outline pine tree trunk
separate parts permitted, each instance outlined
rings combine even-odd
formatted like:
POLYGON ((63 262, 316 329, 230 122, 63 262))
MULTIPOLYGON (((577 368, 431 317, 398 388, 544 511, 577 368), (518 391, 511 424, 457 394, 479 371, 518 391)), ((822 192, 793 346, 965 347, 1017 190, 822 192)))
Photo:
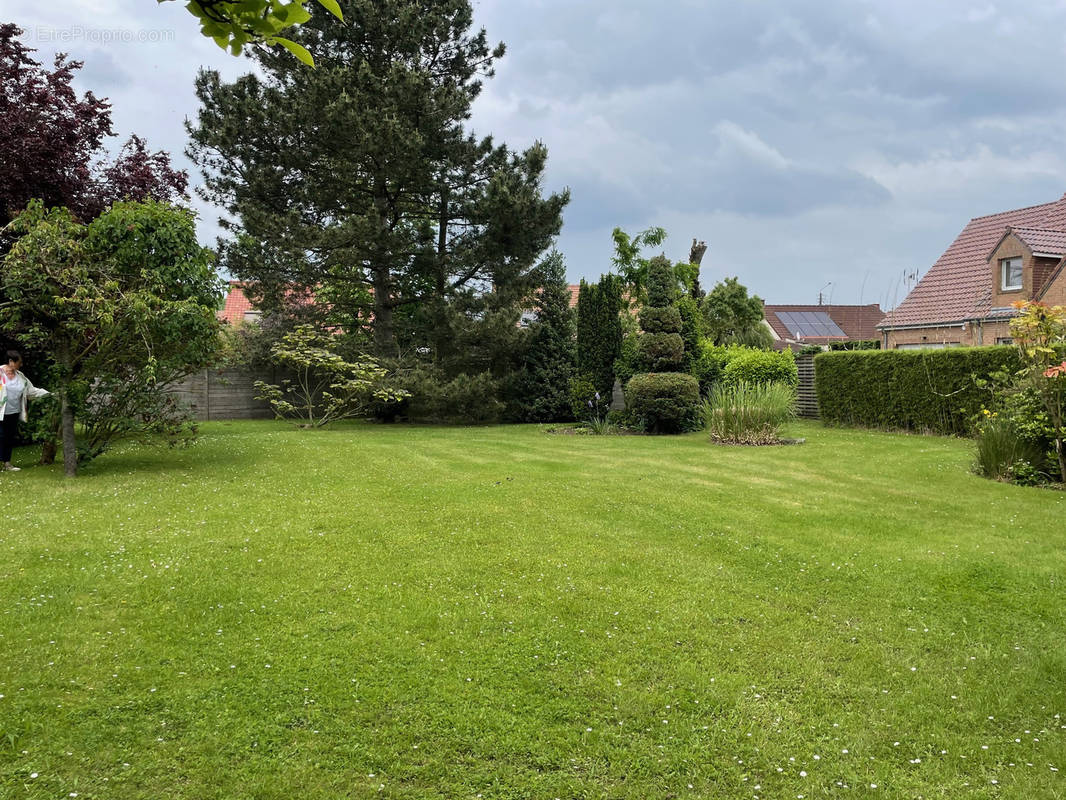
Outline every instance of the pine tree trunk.
POLYGON ((398 357, 399 351, 395 336, 393 317, 393 309, 389 303, 388 269, 374 269, 374 334, 376 355, 383 359, 394 359, 398 357))

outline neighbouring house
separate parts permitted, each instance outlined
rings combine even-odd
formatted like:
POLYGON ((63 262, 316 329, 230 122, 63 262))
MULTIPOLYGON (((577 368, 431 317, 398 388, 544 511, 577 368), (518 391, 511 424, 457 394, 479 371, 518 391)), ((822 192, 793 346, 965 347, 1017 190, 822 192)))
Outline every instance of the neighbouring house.
MULTIPOLYGON (((217 313, 218 320, 233 325, 244 322, 254 323, 261 319, 262 313, 252 302, 244 291, 244 283, 232 279, 228 284, 228 290, 222 307, 217 313)), ((305 307, 316 301, 311 291, 288 289, 286 293, 286 302, 305 307)))
POLYGON ((840 342, 876 340, 880 338, 877 326, 885 314, 877 303, 864 305, 764 305, 765 320, 773 335, 775 349, 781 350, 788 349, 799 350, 802 346, 815 345, 825 346, 840 342))
POLYGON ((1011 344, 1009 319, 1018 312, 1010 304, 1022 300, 1040 301, 1052 305, 1066 305, 1066 194, 1057 201, 972 219, 946 251, 895 310, 889 312, 879 326, 884 348, 911 348, 1011 344))
POLYGON ((229 281, 228 290, 225 298, 223 308, 216 314, 221 321, 230 324, 236 324, 242 322, 257 322, 261 316, 261 312, 253 307, 251 302, 244 292, 242 283, 238 281, 229 281))

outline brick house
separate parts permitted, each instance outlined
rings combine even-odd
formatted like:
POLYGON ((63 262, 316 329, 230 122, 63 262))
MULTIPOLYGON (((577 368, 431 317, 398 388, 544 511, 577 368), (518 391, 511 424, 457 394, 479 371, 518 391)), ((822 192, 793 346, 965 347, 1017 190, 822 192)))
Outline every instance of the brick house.
POLYGON ((875 340, 881 338, 876 326, 885 316, 878 303, 863 305, 764 305, 765 320, 773 335, 775 349, 798 349, 806 345, 828 345, 833 343, 861 340, 875 340))
POLYGON ((1052 305, 1066 305, 1066 194, 1057 201, 973 219, 897 308, 887 314, 879 326, 883 348, 911 348, 1010 344, 1009 320, 1016 312, 1011 304, 1019 300, 1036 300, 1052 305))

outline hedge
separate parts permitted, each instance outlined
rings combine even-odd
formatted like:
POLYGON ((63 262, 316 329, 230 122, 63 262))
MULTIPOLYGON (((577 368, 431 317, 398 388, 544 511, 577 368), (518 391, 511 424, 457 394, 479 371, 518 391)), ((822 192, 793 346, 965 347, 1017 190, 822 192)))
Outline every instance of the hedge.
POLYGON ((953 435, 969 435, 974 418, 990 403, 989 390, 978 388, 976 378, 986 379, 998 371, 1013 373, 1022 367, 1016 348, 1001 346, 986 346, 928 350, 877 350, 823 353, 815 356, 815 386, 821 418, 828 423, 887 429, 897 429, 953 435))
POLYGON ((690 371, 699 381, 702 394, 707 395, 716 382, 721 380, 732 386, 741 381, 754 384, 760 383, 783 382, 793 386, 797 385, 797 370, 793 353, 789 351, 774 351, 738 346, 716 346, 704 339, 690 371))
POLYGON ((784 383, 795 388, 798 381, 798 373, 794 355, 790 350, 779 351, 743 348, 728 348, 729 359, 723 368, 722 381, 727 386, 736 386, 742 383, 753 384, 784 383))
POLYGON ((700 399, 699 384, 695 377, 687 374, 672 372, 636 374, 625 387, 627 411, 640 428, 650 433, 676 433, 698 429, 700 425, 699 409, 700 399))

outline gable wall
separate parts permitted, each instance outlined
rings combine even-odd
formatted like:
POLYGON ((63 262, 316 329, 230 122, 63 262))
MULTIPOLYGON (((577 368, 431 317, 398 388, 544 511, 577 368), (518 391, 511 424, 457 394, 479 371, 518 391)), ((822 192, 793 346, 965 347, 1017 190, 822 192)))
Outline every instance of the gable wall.
POLYGON ((1066 306, 1066 269, 1062 269, 1057 275, 1040 300, 1049 305, 1066 306))
POLYGON ((964 346, 973 344, 972 335, 972 325, 967 325, 965 331, 961 326, 947 327, 935 327, 887 331, 887 349, 895 349, 903 345, 912 345, 916 344, 937 345, 943 344, 964 346))
POLYGON ((1033 259, 1027 247, 1012 233, 1004 239, 992 254, 988 261, 992 292, 992 307, 1001 307, 1008 306, 1014 302, 1028 298, 1033 296, 1033 259), (1023 261, 1023 288, 1016 290, 1006 291, 1002 290, 1002 280, 1001 261, 1006 258, 1022 257, 1023 261))
POLYGON ((1033 276, 1034 294, 1029 297, 1033 297, 1043 288, 1059 263, 1059 258, 1034 257, 1033 262, 1033 276))

